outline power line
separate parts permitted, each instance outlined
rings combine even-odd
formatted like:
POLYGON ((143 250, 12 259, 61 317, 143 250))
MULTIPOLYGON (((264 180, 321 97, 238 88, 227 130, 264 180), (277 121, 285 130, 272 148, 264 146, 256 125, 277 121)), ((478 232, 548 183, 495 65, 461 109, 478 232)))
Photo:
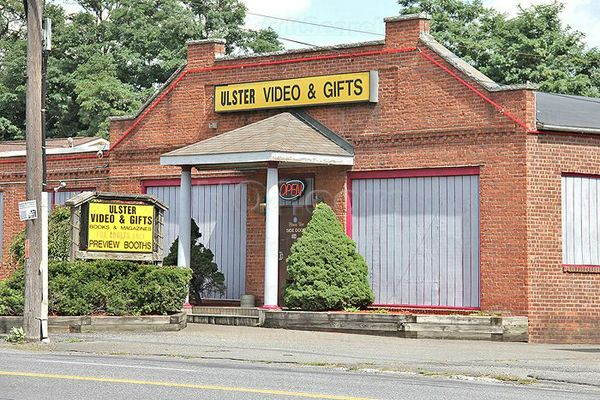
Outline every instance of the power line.
POLYGON ((300 41, 292 39, 285 38, 280 36, 278 36, 278 39, 286 41, 303 45, 317 48, 322 46, 320 46, 316 45, 300 41))
POLYGON ((257 16, 272 19, 308 25, 333 29, 365 34, 380 36, 385 36, 384 34, 366 31, 352 29, 350 28, 344 28, 337 26, 323 24, 315 23, 293 19, 279 17, 262 14, 250 12, 245 13, 249 15, 257 16))
MULTIPOLYGON (((313 48, 322 47, 320 46, 309 43, 293 39, 282 37, 278 35, 277 38, 278 39, 294 43, 310 47, 315 47, 313 48)), ((246 32, 255 33, 256 31, 252 29, 246 29, 242 28, 242 30, 246 32)))

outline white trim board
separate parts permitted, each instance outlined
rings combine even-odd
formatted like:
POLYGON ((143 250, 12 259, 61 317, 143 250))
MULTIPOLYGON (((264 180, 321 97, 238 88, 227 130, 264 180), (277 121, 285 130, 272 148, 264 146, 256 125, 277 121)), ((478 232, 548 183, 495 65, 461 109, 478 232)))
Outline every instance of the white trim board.
POLYGON ((354 165, 354 157, 349 155, 347 156, 325 155, 302 153, 272 152, 233 153, 200 155, 160 156, 160 165, 211 165, 234 164, 242 164, 268 162, 286 162, 307 164, 330 165, 345 165, 350 166, 354 165))

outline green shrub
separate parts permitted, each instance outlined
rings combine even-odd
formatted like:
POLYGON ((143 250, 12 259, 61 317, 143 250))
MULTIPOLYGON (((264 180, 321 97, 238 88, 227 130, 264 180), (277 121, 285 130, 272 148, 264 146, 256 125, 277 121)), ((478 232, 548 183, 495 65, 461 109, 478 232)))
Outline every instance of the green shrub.
MULTIPOLYGON (((70 210, 66 207, 57 207, 49 214, 48 227, 49 231, 48 244, 48 260, 65 261, 69 259, 70 251, 70 210)), ((14 265, 19 266, 24 265, 25 242, 25 230, 22 230, 13 237, 10 248, 10 256, 14 265)))
POLYGON ((60 261, 69 261, 71 244, 70 219, 70 209, 67 207, 56 207, 50 214, 48 224, 50 234, 48 240, 48 256, 49 260, 60 261))
POLYGON ((14 271, 10 278, 0 282, 0 315, 22 315, 24 306, 24 291, 25 283, 24 268, 19 268, 14 271))
POLYGON ((165 267, 150 270, 145 278, 150 283, 143 286, 139 286, 141 290, 139 298, 142 302, 138 306, 142 314, 162 314, 166 310, 180 310, 188 292, 190 278, 190 274, 173 274, 172 270, 178 270, 178 267, 165 267))
MULTIPOLYGON (((139 264, 125 261, 100 260, 91 262, 81 261, 72 262, 60 261, 49 262, 49 313, 60 315, 80 315, 101 314, 116 315, 167 314, 179 311, 184 303, 192 270, 176 267, 166 267, 139 264)), ((0 283, 0 314, 13 315, 23 315, 24 284, 23 268, 19 268, 9 279, 0 283)))
POLYGON ((24 284, 22 290, 18 289, 13 289, 8 285, 6 281, 0 281, 0 315, 22 315, 24 306, 24 284))
POLYGON ((363 257, 357 252, 355 243, 345 234, 332 209, 323 202, 316 206, 311 219, 301 236, 292 246, 287 262, 288 277, 284 291, 284 301, 286 306, 296 309, 313 310, 341 310, 347 307, 365 307, 373 302, 374 296, 368 281, 368 267, 363 257))
POLYGON ((20 266, 24 266, 25 244, 25 230, 22 230, 15 235, 12 240, 9 253, 10 258, 12 265, 20 266))
MULTIPOLYGON (((199 242, 201 235, 199 228, 192 218, 191 225, 191 258, 190 262, 192 271, 192 277, 190 283, 190 301, 194 304, 201 305, 201 298, 204 293, 217 292, 222 295, 225 291, 224 276, 218 269, 217 264, 213 262, 214 256, 212 251, 199 242)), ((177 265, 178 251, 178 237, 170 247, 169 254, 163 260, 163 265, 177 265)))

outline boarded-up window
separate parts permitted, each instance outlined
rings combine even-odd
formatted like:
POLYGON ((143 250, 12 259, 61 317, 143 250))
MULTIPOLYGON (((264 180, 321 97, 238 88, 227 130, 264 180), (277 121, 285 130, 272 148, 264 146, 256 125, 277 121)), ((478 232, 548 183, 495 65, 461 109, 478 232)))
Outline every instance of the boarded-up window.
POLYGON ((563 263, 571 265, 600 265, 600 177, 571 176, 562 176, 562 209, 563 263))
MULTIPOLYGON (((219 269, 225 275, 226 294, 222 297, 215 293, 206 293, 205 298, 239 299, 241 294, 245 293, 246 253, 246 229, 247 189, 245 184, 228 184, 193 185, 191 194, 192 216, 196 222, 202 235, 200 241, 213 252, 219 269)), ((169 209, 165 214, 163 231, 164 235, 164 251, 165 257, 169 252, 170 246, 178 236, 179 186, 149 186, 146 192, 167 205, 169 209)))
POLYGON ((4 244, 3 237, 3 229, 4 203, 4 199, 3 192, 0 192, 0 263, 1 261, 3 256, 2 247, 3 242, 4 244))
POLYGON ((463 176, 419 177, 375 179, 354 179, 352 185, 352 234, 357 243, 359 251, 365 258, 370 268, 370 277, 377 304, 459 307, 479 307, 480 294, 479 281, 479 177, 475 175, 463 176))

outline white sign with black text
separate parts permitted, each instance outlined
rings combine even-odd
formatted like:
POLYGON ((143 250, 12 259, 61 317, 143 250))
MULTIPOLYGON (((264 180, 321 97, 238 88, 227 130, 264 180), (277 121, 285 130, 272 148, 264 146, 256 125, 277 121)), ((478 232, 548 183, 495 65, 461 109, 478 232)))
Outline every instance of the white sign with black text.
POLYGON ((34 220, 38 218, 37 211, 37 207, 36 200, 29 200, 25 201, 19 202, 19 216, 21 221, 34 220))

